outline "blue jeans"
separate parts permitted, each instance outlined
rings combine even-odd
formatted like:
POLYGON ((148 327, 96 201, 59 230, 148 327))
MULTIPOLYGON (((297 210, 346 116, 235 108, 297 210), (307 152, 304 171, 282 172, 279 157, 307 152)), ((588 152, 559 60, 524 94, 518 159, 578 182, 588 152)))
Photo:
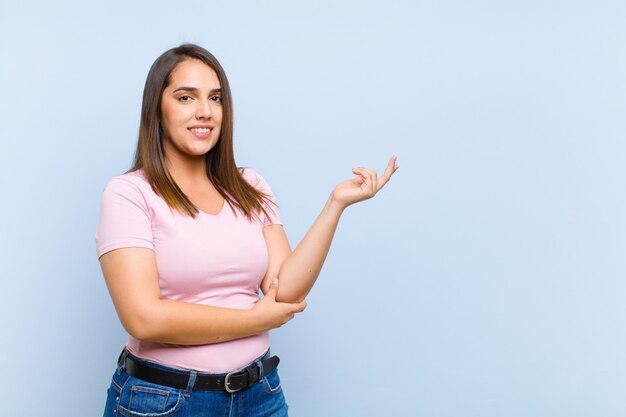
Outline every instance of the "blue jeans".
MULTIPOLYGON (((193 390, 192 383, 185 389, 178 389, 144 381, 129 375, 119 364, 112 378, 111 386, 108 391, 104 417, 162 417, 166 416, 179 417, 201 416, 206 417, 281 417, 288 416, 287 407, 282 390, 277 370, 267 375, 262 375, 258 382, 249 387, 237 392, 193 390)), ((164 366, 153 362, 137 359, 154 367, 176 372, 181 370, 164 366)), ((269 356, 269 352, 265 355, 254 362, 269 356)))

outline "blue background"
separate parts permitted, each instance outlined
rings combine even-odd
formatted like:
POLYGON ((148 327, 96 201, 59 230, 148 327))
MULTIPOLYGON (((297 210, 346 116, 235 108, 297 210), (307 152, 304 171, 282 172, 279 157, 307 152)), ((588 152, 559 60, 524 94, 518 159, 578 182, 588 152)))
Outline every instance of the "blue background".
POLYGON ((329 259, 302 315, 273 333, 273 350, 280 355, 283 386, 293 416, 626 416, 625 258, 626 3, 618 1, 332 1, 300 2, 280 1, 20 2, 4 0, 0 4, 0 110, 2 221, 0 256, 3 378, 1 384, 3 416, 100 416, 114 362, 125 339, 102 278, 93 246, 101 193, 109 178, 128 170, 136 142, 142 89, 150 64, 165 50, 188 40, 206 47, 221 60, 230 78, 235 101, 237 163, 257 169, 273 186, 292 245, 297 243, 317 215, 335 183, 349 177, 353 164, 382 170, 389 155, 398 154, 401 168, 386 189, 375 199, 349 209, 342 220, 329 259))

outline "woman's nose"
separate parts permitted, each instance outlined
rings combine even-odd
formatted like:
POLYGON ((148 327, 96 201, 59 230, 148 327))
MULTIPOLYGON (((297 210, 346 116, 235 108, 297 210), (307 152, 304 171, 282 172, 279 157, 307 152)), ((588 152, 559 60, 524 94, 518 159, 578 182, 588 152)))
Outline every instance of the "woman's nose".
POLYGON ((201 119, 205 118, 207 119, 211 117, 212 113, 211 106, 208 100, 200 100, 196 112, 196 118, 201 119))

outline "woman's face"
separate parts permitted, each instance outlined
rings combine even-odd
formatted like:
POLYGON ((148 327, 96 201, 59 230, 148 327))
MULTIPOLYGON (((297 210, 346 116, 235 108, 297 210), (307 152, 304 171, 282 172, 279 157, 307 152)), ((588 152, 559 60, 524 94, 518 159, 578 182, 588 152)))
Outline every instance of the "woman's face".
POLYGON ((213 148, 219 139, 223 113, 219 80, 215 71, 201 61, 194 59, 188 59, 178 64, 171 73, 171 82, 162 93, 161 110, 161 123, 165 135, 163 143, 166 159, 195 159, 204 155, 213 148))

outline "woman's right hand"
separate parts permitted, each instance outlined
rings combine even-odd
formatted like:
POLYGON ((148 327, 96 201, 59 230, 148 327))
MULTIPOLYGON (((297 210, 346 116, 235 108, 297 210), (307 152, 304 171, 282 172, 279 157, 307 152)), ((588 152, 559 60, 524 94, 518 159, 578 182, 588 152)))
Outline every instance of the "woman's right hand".
POLYGON ((396 156, 392 156, 389 161, 384 173, 379 177, 376 172, 370 169, 361 167, 356 167, 352 168, 352 172, 357 176, 353 179, 344 181, 336 186, 331 195, 332 200, 343 210, 350 205, 373 197, 378 193, 391 178, 398 168, 396 156))
POLYGON ((271 284, 263 299, 256 303, 252 310, 262 327, 268 330, 280 327, 285 324, 290 320, 294 318, 295 314, 304 311, 307 305, 306 299, 296 303, 284 303, 275 301, 278 289, 278 279, 274 279, 271 284))

